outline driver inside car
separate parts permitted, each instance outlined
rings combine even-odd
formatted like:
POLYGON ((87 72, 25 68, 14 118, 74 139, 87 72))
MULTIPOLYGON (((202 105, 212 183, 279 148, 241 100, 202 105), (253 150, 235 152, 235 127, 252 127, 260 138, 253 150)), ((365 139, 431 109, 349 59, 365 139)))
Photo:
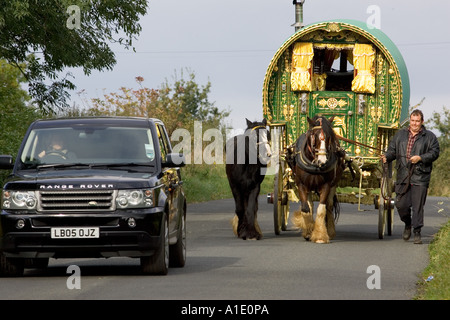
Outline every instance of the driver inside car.
POLYGON ((64 160, 71 159, 75 158, 73 152, 69 152, 68 150, 64 148, 64 144, 63 139, 59 136, 52 136, 48 148, 39 153, 38 156, 40 159, 49 160, 49 157, 58 157, 64 160))

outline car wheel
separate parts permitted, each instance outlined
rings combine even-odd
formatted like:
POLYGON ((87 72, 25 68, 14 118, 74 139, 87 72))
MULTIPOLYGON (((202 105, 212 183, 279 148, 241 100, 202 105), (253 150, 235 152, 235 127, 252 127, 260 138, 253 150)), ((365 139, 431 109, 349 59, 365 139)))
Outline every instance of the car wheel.
POLYGON ((180 222, 180 226, 178 231, 177 242, 169 247, 170 260, 170 267, 184 267, 186 259, 186 216, 184 213, 180 222))
POLYGON ((24 264, 25 268, 32 268, 43 269, 48 267, 49 262, 49 258, 25 258, 24 260, 24 264))
POLYGON ((140 263, 142 272, 146 274, 159 275, 165 275, 168 273, 169 261, 169 232, 166 215, 164 212, 161 223, 161 237, 160 246, 152 256, 145 256, 140 258, 140 263))
POLYGON ((24 259, 16 258, 9 258, 5 257, 3 253, 0 252, 0 277, 9 277, 22 276, 24 272, 24 259))

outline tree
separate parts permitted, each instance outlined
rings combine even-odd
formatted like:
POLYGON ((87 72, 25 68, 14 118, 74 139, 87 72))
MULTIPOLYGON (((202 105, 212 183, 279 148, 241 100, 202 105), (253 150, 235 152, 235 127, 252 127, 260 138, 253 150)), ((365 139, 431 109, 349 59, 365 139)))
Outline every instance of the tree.
POLYGON ((441 149, 447 149, 450 144, 450 110, 444 106, 443 111, 439 112, 433 111, 432 118, 426 121, 426 125, 431 125, 429 129, 437 129, 441 135, 438 137, 441 149))
MULTIPOLYGON (((22 87, 25 79, 18 69, 10 65, 5 61, 0 59, 0 154, 6 154, 15 156, 25 133, 30 123, 39 116, 39 112, 32 107, 28 106, 30 98, 27 93, 22 87)), ((0 170, 0 189, 3 185, 3 182, 9 173, 7 170, 0 170)), ((25 69, 25 64, 21 66, 25 69)))
POLYGON ((195 80, 195 73, 187 69, 188 75, 188 80, 184 79, 184 74, 182 71, 180 80, 175 72, 174 83, 172 87, 166 78, 162 92, 163 99, 170 94, 172 94, 170 98, 174 104, 182 106, 182 115, 184 122, 187 120, 212 121, 218 118, 221 120, 225 117, 229 115, 229 113, 221 111, 211 102, 207 99, 211 89, 211 83, 209 82, 201 88, 195 80))
POLYGON ((201 121, 204 128, 216 128, 226 130, 225 119, 229 116, 230 112, 225 110, 221 111, 215 104, 209 100, 209 96, 211 88, 211 83, 209 80, 205 86, 200 86, 196 81, 194 71, 187 69, 189 79, 185 80, 183 70, 179 79, 177 73, 173 76, 174 83, 171 85, 167 78, 160 89, 161 94, 160 103, 164 106, 172 107, 182 109, 176 115, 178 122, 188 128, 193 129, 192 125, 194 121, 201 121))
POLYGON ((432 129, 437 129, 440 134, 438 138, 440 146, 440 154, 438 159, 434 162, 429 191, 430 195, 450 197, 450 188, 449 184, 450 180, 450 172, 448 169, 448 162, 450 159, 450 110, 444 106, 441 112, 433 111, 432 118, 426 121, 427 128, 432 129))
POLYGON ((141 30, 139 18, 147 13, 147 0, 110 0, 106 1, 96 0, 92 1, 82 0, 0 0, 0 57, 20 70, 29 84, 29 93, 33 99, 42 110, 50 112, 67 106, 68 90, 75 90, 75 85, 69 78, 71 74, 59 75, 67 67, 82 67, 85 74, 89 75, 92 70, 111 70, 116 63, 115 56, 108 44, 115 43, 130 48, 141 30), (23 62, 27 62, 27 69, 23 68, 23 62))
POLYGON ((144 78, 140 77, 135 78, 140 88, 135 90, 129 88, 121 87, 118 92, 105 94, 103 99, 97 98, 92 100, 92 105, 85 114, 94 115, 125 116, 153 117, 161 119, 165 124, 170 134, 177 128, 181 128, 192 129, 194 120, 201 121, 204 128, 225 128, 223 123, 229 112, 219 110, 214 103, 209 101, 208 97, 212 83, 208 82, 204 87, 197 84, 194 73, 190 71, 188 80, 184 80, 183 76, 172 84, 166 79, 159 89, 151 89, 143 86, 144 78))
POLYGON ((25 81, 24 77, 17 68, 11 66, 3 60, 0 60, 0 154, 15 154, 29 125, 37 116, 36 110, 28 105, 30 98, 25 90, 21 86, 25 81))

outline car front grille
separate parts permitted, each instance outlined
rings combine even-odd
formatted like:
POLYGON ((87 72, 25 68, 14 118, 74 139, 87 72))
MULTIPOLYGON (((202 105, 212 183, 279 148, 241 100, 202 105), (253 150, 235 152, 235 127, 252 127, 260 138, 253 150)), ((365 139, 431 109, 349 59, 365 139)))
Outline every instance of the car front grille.
POLYGON ((67 190, 63 191, 39 191, 39 211, 44 212, 52 212, 56 211, 60 212, 67 211, 88 211, 92 212, 103 211, 111 211, 115 209, 114 202, 114 190, 79 190, 75 191, 71 190, 67 190))

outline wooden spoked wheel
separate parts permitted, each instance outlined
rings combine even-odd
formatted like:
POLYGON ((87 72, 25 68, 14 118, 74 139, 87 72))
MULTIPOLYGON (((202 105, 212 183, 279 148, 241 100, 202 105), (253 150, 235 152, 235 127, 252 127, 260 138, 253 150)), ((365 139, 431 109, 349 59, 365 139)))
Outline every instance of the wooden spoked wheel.
POLYGON ((286 231, 287 227, 289 212, 289 204, 287 192, 283 190, 287 183, 286 170, 286 165, 284 161, 280 161, 279 169, 275 177, 274 182, 274 197, 273 201, 274 205, 274 231, 276 235, 280 235, 281 231, 286 231))
POLYGON ((393 228, 394 212, 394 199, 392 179, 392 171, 389 165, 389 168, 383 170, 383 175, 381 179, 380 188, 380 195, 378 201, 379 218, 378 221, 378 233, 379 239, 383 239, 386 230, 388 235, 392 235, 393 228))

